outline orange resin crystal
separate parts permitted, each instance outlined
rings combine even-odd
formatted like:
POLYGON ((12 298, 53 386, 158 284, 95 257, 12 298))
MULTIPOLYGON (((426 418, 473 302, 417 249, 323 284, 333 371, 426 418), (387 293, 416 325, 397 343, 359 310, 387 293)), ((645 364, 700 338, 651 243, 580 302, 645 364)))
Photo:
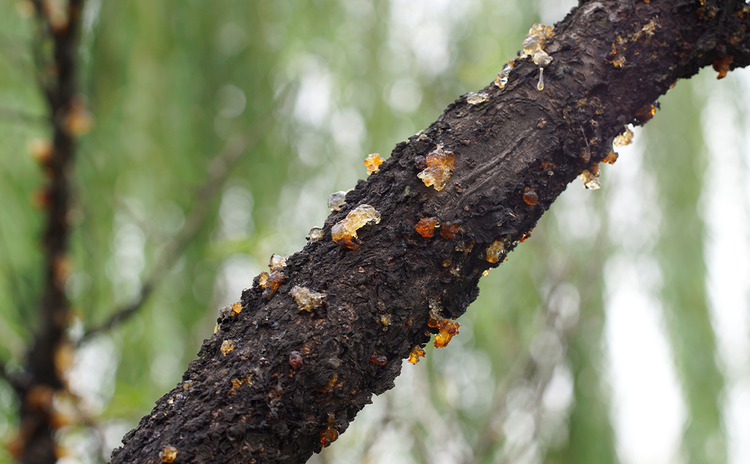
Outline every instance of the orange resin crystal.
POLYGON ((460 220, 453 221, 446 221, 443 225, 441 229, 440 234, 442 238, 451 240, 456 238, 457 234, 460 230, 462 221, 460 220))
POLYGON ((454 321, 442 318, 435 318, 431 315, 428 319, 428 326, 434 328, 438 328, 439 332, 436 336, 434 342, 434 346, 437 348, 441 348, 447 346, 453 336, 458 335, 460 324, 454 321))
POLYGON ((506 239, 500 239, 493 242, 486 250, 486 261, 493 263, 497 263, 500 259, 505 250, 506 239))
POLYGON ((415 346, 412 350, 409 357, 408 362, 413 364, 417 364, 419 360, 420 357, 424 357, 425 356, 425 352, 421 347, 417 346, 415 346))
POLYGON ((361 205, 349 212, 345 219, 337 223, 332 227, 331 232, 332 240, 343 247, 353 249, 357 249, 358 245, 353 242, 353 238, 357 238, 357 230, 368 224, 379 224, 381 216, 379 212, 373 207, 369 205, 361 205))
POLYGON ((364 162, 364 164, 366 167, 368 174, 372 174, 379 171, 379 167, 384 161, 378 153, 374 153, 367 156, 364 162))
POLYGON ((434 229, 438 226, 438 222, 436 218, 426 217, 428 218, 421 218, 415 226, 416 232, 420 234, 422 237, 429 238, 434 235, 434 229))
POLYGON ((433 186, 438 191, 443 189, 451 174, 454 169, 455 155, 451 152, 443 149, 442 145, 438 145, 435 150, 429 153, 426 158, 426 163, 427 167, 420 172, 418 176, 427 187, 433 186))

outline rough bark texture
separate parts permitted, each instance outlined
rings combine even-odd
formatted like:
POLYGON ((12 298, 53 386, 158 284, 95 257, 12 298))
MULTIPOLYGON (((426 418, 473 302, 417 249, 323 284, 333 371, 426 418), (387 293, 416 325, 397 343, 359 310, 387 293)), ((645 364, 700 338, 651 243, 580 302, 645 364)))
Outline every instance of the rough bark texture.
POLYGON ((326 220, 323 237, 292 256, 281 271, 286 280, 268 300, 258 282, 242 293, 242 312, 221 319, 218 332, 203 344, 198 358, 191 363, 180 384, 157 402, 155 409, 124 437, 124 446, 113 453, 113 463, 156 463, 167 445, 177 450, 175 463, 279 463, 304 462, 322 447, 320 438, 342 432, 373 396, 389 389, 413 347, 428 343, 430 310, 448 318, 458 318, 478 295, 477 283, 483 271, 496 265, 487 261, 486 248, 499 238, 507 242, 502 258, 531 230, 553 201, 582 170, 593 170, 610 151, 612 140, 629 123, 642 124, 651 117, 652 104, 680 78, 688 78, 707 65, 745 66, 750 58, 747 31, 750 17, 743 1, 601 1, 583 2, 556 26, 545 50, 555 59, 544 71, 545 90, 536 90, 540 69, 529 59, 517 60, 506 87, 487 86, 488 102, 472 105, 461 96, 423 134, 398 145, 380 170, 347 194, 345 206, 326 220), (358 230, 357 250, 343 248, 331 240, 331 228, 356 206, 370 204, 382 214, 381 222, 358 230), (420 158, 439 145, 455 154, 455 170, 442 191, 424 185, 418 177, 420 158), (456 238, 424 238, 413 229, 421 217, 437 217, 441 223, 462 221, 456 238), (327 294, 324 305, 310 312, 300 311, 289 291, 296 285, 327 294), (539 200, 532 205, 523 200, 526 189, 534 190, 539 200), (293 367, 289 356, 294 351, 301 353, 301 365, 293 367))

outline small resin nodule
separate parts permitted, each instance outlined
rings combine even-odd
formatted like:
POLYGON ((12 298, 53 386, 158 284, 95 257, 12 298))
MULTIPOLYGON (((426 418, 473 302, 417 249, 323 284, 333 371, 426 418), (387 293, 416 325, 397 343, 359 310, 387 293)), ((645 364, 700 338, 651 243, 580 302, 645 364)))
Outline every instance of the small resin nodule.
POLYGON ((327 447, 338 438, 339 433, 334 427, 329 424, 320 432, 320 440, 323 447, 327 447))
POLYGON ((614 165, 619 156, 614 150, 610 150, 609 154, 600 162, 605 163, 607 163, 611 165, 614 165))
POLYGON ((384 161, 378 153, 369 154, 363 163, 366 167, 368 174, 372 174, 379 171, 379 167, 384 161))
POLYGON ((295 300, 299 310, 311 312, 315 308, 317 308, 323 305, 326 294, 311 291, 304 287, 298 286, 294 286, 290 293, 295 300))
POLYGON ((512 71, 514 63, 512 60, 511 62, 505 65, 494 81, 495 86, 502 89, 507 85, 509 78, 510 72, 512 71))
POLYGON ((332 211, 340 211, 341 207, 346 203, 345 197, 347 192, 345 191, 338 191, 329 195, 327 203, 328 203, 328 208, 332 211))
MULTIPOLYGON (((506 239, 498 239, 493 242, 486 250, 486 261, 493 263, 497 263, 500 259, 505 251, 506 239)), ((488 271, 487 275, 490 273, 488 271)))
POLYGON ((229 392, 228 391, 228 396, 234 396, 239 388, 244 384, 251 386, 253 382, 250 374, 243 378, 239 378, 231 379, 232 386, 229 392))
POLYGON ((522 51, 521 58, 525 58, 531 56, 533 61, 537 66, 546 67, 552 62, 552 58, 544 50, 547 41, 553 34, 551 27, 539 24, 534 24, 530 29, 525 39, 522 44, 522 51))
POLYGON ((357 249, 358 245, 352 241, 357 237, 357 230, 369 224, 379 224, 381 217, 380 213, 373 207, 369 205, 363 204, 348 213, 345 219, 335 224, 331 230, 332 240, 344 248, 357 249))
POLYGON ((539 77, 537 85, 537 90, 540 91, 544 90, 544 82, 543 73, 544 69, 543 68, 539 68, 539 77))
POLYGON ((312 227, 307 235, 307 239, 311 241, 317 241, 321 240, 324 236, 324 234, 323 230, 319 227, 312 227))
POLYGON ((632 143, 633 133, 630 129, 626 129, 623 133, 615 137, 613 141, 613 146, 620 147, 628 145, 632 143))
POLYGON ((427 323, 429 327, 439 329, 439 333, 435 336, 434 345, 437 348, 441 348, 447 346, 452 338, 459 333, 460 323, 446 319, 439 316, 434 312, 432 312, 429 317, 427 323))
POLYGON ((233 341, 229 340, 224 340, 220 348, 220 350, 223 356, 225 356, 229 353, 235 349, 235 345, 233 341))
POLYGON ((408 358, 408 362, 412 364, 417 364, 419 360, 420 357, 424 357, 425 356, 425 352, 421 347, 417 346, 415 346, 410 353, 410 357, 408 358))
POLYGON ((220 318, 223 319, 236 316, 237 314, 241 313, 242 309, 241 303, 237 302, 231 305, 227 305, 220 309, 219 314, 220 318))
POLYGON ((286 266, 287 258, 288 260, 288 255, 281 256, 273 253, 269 261, 269 267, 271 271, 278 271, 282 268, 286 266))
POLYGON ((440 233, 441 237, 447 240, 451 240, 455 239, 461 228, 462 221, 459 219, 452 221, 446 221, 442 226, 440 233))
POLYGON ((523 198, 524 202, 531 206, 533 206, 537 204, 538 200, 538 196, 536 192, 532 189, 528 187, 524 189, 523 198))
POLYGON ((592 172, 588 170, 584 170, 579 176, 583 182, 586 189, 591 190, 597 190, 601 188, 601 185, 599 179, 598 172, 592 172))
POLYGON ((415 229, 418 234, 425 238, 429 238, 433 236, 435 228, 439 226, 438 220, 433 217, 424 217, 426 218, 421 218, 415 226, 415 229))
POLYGON ((276 292, 280 286, 285 280, 284 274, 279 270, 275 270, 270 273, 265 272, 261 272, 258 279, 259 285, 263 290, 262 295, 266 300, 270 300, 276 292))
POLYGON ((178 451, 174 446, 166 445, 159 453, 159 457, 162 462, 167 463, 173 463, 177 457, 178 451))
POLYGON ((454 169, 455 156, 452 152, 443 149, 443 145, 438 145, 435 150, 429 153, 426 158, 426 167, 417 175, 427 187, 433 186, 438 192, 444 188, 454 169))
POLYGON ((382 355, 378 355, 374 353, 370 356, 370 361, 376 364, 381 365, 386 365, 387 363, 387 357, 382 355))
POLYGON ((486 93, 480 93, 468 92, 466 100, 468 104, 475 105, 480 104, 489 101, 489 95, 486 93))

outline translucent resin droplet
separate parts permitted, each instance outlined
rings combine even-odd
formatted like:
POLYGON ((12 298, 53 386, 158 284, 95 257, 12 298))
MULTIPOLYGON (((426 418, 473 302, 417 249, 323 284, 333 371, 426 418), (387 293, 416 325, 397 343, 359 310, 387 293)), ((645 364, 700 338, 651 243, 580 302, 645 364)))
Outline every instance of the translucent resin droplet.
POLYGON ((579 176, 583 182, 586 189, 593 190, 597 190, 601 188, 601 185, 599 181, 598 175, 594 174, 588 170, 584 170, 579 176))
POLYGON ((618 153, 614 152, 614 150, 610 150, 609 154, 600 162, 604 163, 608 163, 609 164, 614 165, 619 156, 618 153))
POLYGON ((510 73, 513 68, 512 64, 506 64, 496 78, 494 84, 498 87, 502 89, 507 85, 510 73))
POLYGON ((379 167, 384 161, 378 153, 374 153, 367 156, 364 162, 364 164, 366 167, 368 174, 372 174, 379 171, 379 167))
POLYGON ((435 150, 429 153, 426 158, 426 165, 428 166, 417 175, 427 187, 433 186, 438 191, 442 190, 445 186, 454 168, 455 157, 453 153, 443 149, 442 145, 438 145, 435 150))
POLYGON ((546 40, 553 35, 551 27, 542 25, 537 23, 532 26, 522 44, 522 59, 528 56, 532 56, 537 52, 543 50, 546 45, 546 40))
POLYGON ((387 357, 382 355, 378 355, 374 353, 370 356, 370 361, 376 364, 381 365, 386 365, 387 363, 387 357))
POLYGON ((263 290, 262 296, 269 301, 276 292, 280 286, 285 281, 285 277, 282 272, 277 270, 270 273, 263 272, 259 275, 258 280, 259 285, 263 290))
POLYGON ((428 238, 433 237, 435 228, 438 226, 438 219, 431 217, 427 217, 425 218, 421 218, 415 226, 415 231, 423 237, 428 238))
POLYGON ((467 103, 472 104, 470 105, 475 105, 489 101, 489 95, 486 93, 477 93, 471 92, 467 94, 467 103))
MULTIPOLYGON (((497 263, 500 259, 505 250, 506 239, 500 239, 493 242, 486 250, 486 261, 493 263, 497 263)), ((486 270, 487 274, 489 274, 489 270, 486 270)))
POLYGON ((539 68, 540 73, 539 74, 539 79, 537 85, 537 90, 541 91, 545 88, 544 87, 543 68, 539 68))
POLYGON ((410 353, 410 357, 408 358, 408 362, 412 364, 417 364, 419 360, 420 357, 424 357, 425 356, 425 352, 421 347, 417 346, 415 346, 410 353))
POLYGON ((316 241, 320 240, 324 237, 324 233, 322 229, 319 227, 312 227, 307 235, 307 239, 311 241, 316 241))
POLYGON ((220 349, 221 353, 225 356, 229 353, 235 349, 235 345, 233 341, 229 340, 224 340, 222 344, 220 349))
POLYGON ((273 254, 269 261, 269 268, 273 271, 277 271, 286 266, 286 262, 288 255, 283 256, 275 254, 273 254))
POLYGON ((328 208, 332 211, 339 211, 346 202, 345 198, 347 191, 338 191, 329 195, 328 200, 328 208))
POLYGON ((523 198, 524 202, 531 206, 533 206, 537 204, 538 200, 538 196, 534 190, 528 187, 524 189, 523 198))
POLYGON ((428 326, 434 328, 438 328, 439 331, 434 340, 434 346, 437 348, 441 348, 447 346, 452 338, 459 333, 460 324, 456 322, 438 316, 433 312, 428 319, 428 326))
POLYGON ((541 50, 544 38, 535 34, 529 34, 522 44, 522 50, 524 55, 529 56, 533 55, 537 51, 541 50))
POLYGON ((239 314, 242 310, 242 307, 241 303, 237 302, 231 305, 232 316, 239 314))
POLYGON ((327 447, 338 438, 338 432, 334 427, 327 426, 321 431, 320 436, 320 440, 323 447, 327 447))
POLYGON ((307 288, 299 286, 294 286, 290 293, 294 299, 300 311, 304 310, 310 312, 315 308, 317 308, 323 305, 326 294, 324 293, 313 292, 307 288))
POLYGON ((162 462, 167 463, 173 463, 177 457, 178 451, 174 446, 166 445, 159 453, 159 457, 162 462))
POLYGON ((543 50, 539 50, 533 53, 532 58, 533 62, 538 66, 545 67, 549 65, 554 59, 543 50))
POLYGON ((332 240, 337 243, 346 248, 355 249, 358 247, 352 240, 357 237, 357 230, 369 224, 379 224, 381 215, 374 207, 365 204, 359 206, 348 213, 347 217, 333 226, 331 230, 332 240))
POLYGON ((623 133, 615 137, 613 144, 614 146, 619 147, 625 146, 631 144, 633 137, 633 133, 630 129, 626 129, 623 133))
POLYGON ((454 221, 446 221, 443 225, 440 232, 441 237, 448 240, 451 240, 455 239, 457 235, 461 228, 462 221, 458 219, 454 221))

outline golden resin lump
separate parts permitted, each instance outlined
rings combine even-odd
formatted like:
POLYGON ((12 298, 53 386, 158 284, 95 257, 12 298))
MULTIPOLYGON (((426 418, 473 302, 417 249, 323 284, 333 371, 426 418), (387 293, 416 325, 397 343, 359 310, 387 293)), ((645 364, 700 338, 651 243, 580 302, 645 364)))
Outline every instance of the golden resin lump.
POLYGON ((460 323, 441 317, 431 302, 432 311, 431 309, 427 322, 428 327, 434 328, 438 328, 438 334, 435 336, 434 343, 435 348, 441 348, 447 346, 453 336, 457 335, 459 332, 460 323))
POLYGON ((424 357, 425 355, 425 351, 419 346, 415 346, 412 350, 408 359, 408 362, 412 364, 417 364, 419 360, 420 357, 424 357))
POLYGON ((373 207, 365 204, 359 206, 347 214, 346 218, 334 225, 331 230, 332 240, 345 248, 355 249, 359 247, 353 241, 357 236, 357 230, 369 224, 379 224, 381 217, 380 213, 373 207))
POLYGON ((290 292, 296 303, 300 311, 304 310, 310 312, 315 308, 322 306, 326 295, 325 293, 314 292, 304 287, 298 286, 294 286, 290 292))
POLYGON ((368 174, 372 174, 379 171, 379 167, 384 161, 378 153, 374 153, 367 156, 364 162, 364 164, 366 167, 368 174))
POLYGON ((500 259, 505 251, 506 239, 500 239, 493 242, 486 250, 486 261, 493 263, 497 263, 500 259))
POLYGON ((613 141, 613 146, 620 147, 628 145, 632 143, 633 136, 633 132, 629 129, 626 128, 625 132, 615 137, 613 141))
POLYGON ((435 150, 429 153, 426 158, 426 167, 417 175, 427 187, 433 186, 438 192, 444 188, 454 169, 455 156, 452 152, 443 149, 442 145, 438 145, 435 150))
POLYGON ((276 270, 269 273, 263 272, 259 275, 258 280, 259 285, 263 290, 262 295, 265 299, 270 300, 285 280, 285 275, 280 270, 276 270))
POLYGON ((429 238, 433 236, 435 228, 439 227, 439 223, 437 219, 433 217, 424 217, 419 220, 415 227, 416 232, 420 234, 422 237, 429 238))
POLYGON ((166 445, 159 453, 159 457, 163 463, 170 463, 174 462, 177 456, 178 451, 176 447, 170 445, 166 445))

